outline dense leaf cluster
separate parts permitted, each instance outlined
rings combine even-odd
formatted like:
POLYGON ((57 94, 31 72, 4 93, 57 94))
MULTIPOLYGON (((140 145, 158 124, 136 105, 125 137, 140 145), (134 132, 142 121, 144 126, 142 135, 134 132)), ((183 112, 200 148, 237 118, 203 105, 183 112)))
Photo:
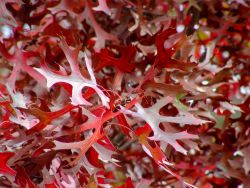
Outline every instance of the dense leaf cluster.
POLYGON ((88 188, 107 187, 127 188, 166 187, 250 187, 250 45, 250 3, 243 0, 66 0, 0 0, 0 7, 0 187, 11 187, 32 188, 36 187, 55 188, 69 188, 84 187, 88 188))

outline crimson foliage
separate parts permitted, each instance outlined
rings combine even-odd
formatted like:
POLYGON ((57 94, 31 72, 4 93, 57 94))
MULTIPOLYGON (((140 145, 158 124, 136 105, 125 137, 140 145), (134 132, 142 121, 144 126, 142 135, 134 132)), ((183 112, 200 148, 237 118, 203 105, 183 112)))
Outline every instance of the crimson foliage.
POLYGON ((250 4, 243 0, 133 0, 0 0, 0 55, 0 187, 17 187, 26 188, 41 187, 50 188, 101 187, 134 188, 155 187, 250 187, 250 63, 250 4))

